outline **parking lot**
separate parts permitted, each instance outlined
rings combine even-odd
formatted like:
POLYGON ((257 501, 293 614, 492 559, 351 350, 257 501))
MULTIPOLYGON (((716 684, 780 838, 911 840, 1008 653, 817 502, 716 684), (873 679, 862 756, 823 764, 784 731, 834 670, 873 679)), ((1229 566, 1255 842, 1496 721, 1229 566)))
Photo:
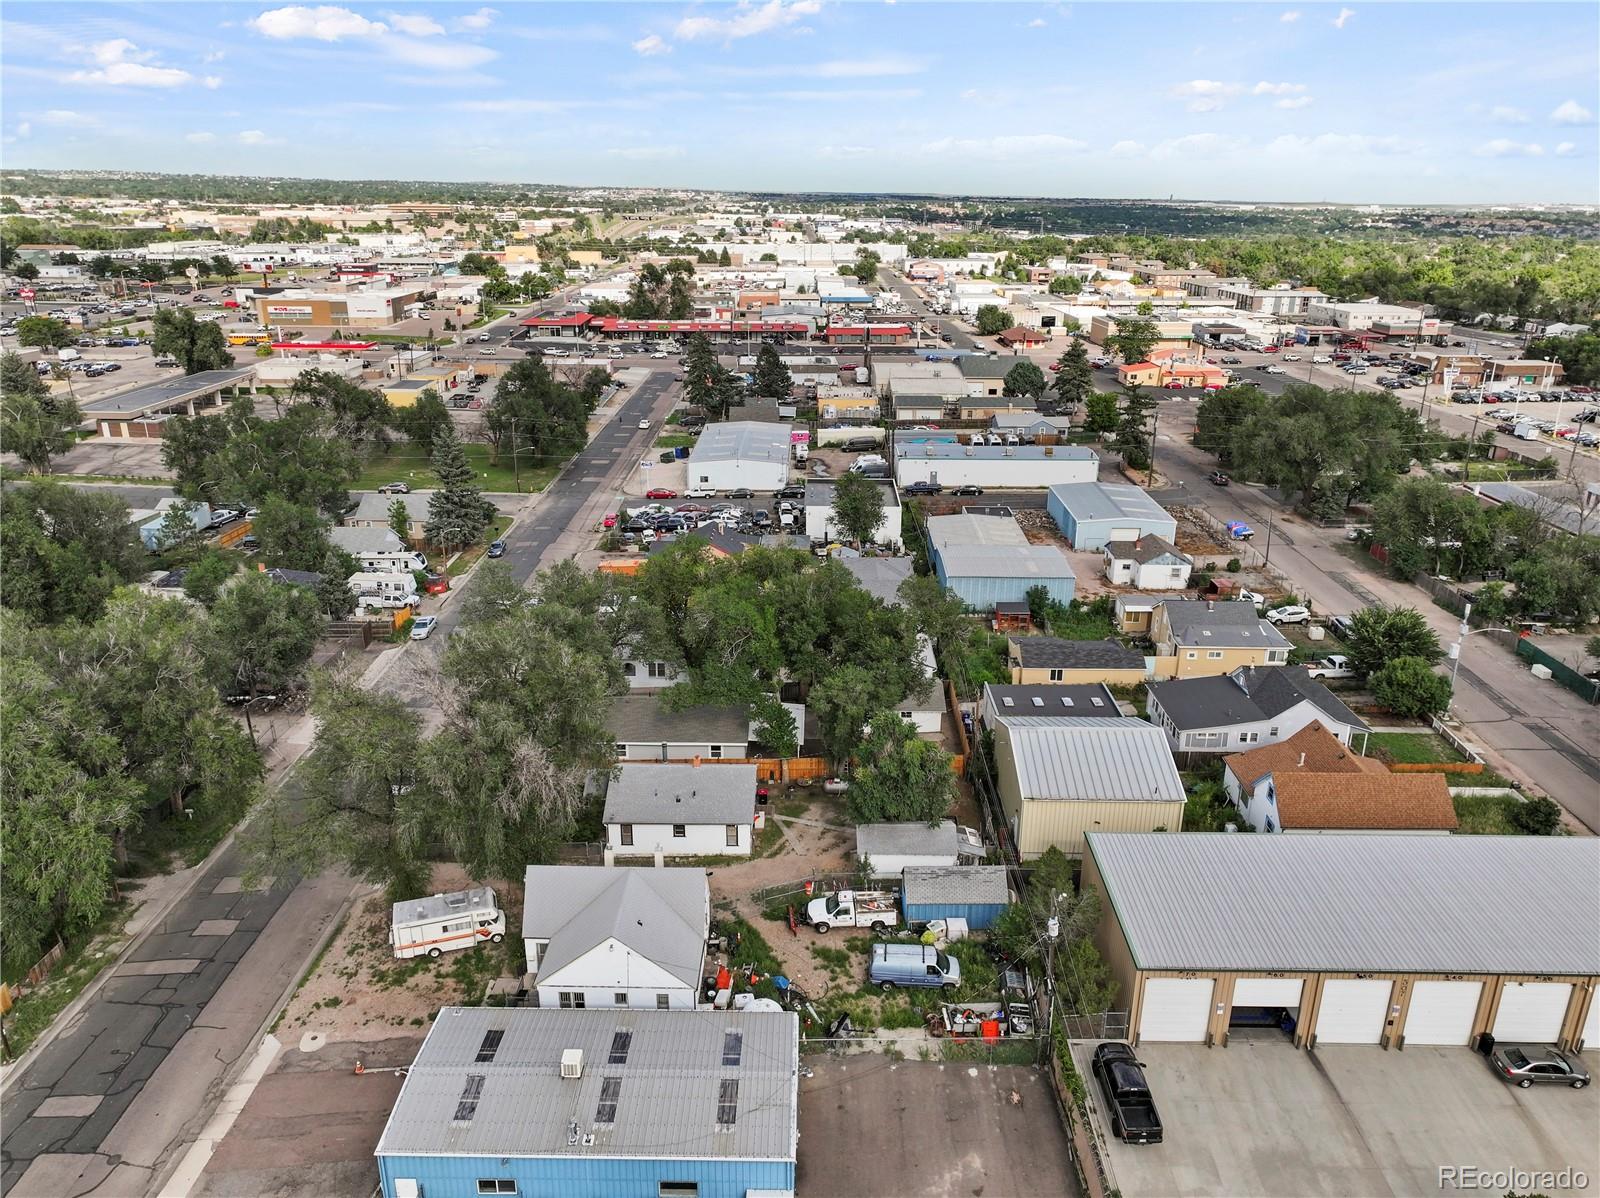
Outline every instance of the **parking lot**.
MULTIPOLYGON (((1093 1042, 1074 1043, 1074 1057, 1087 1083, 1099 1139, 1108 1145, 1112 1183, 1127 1198, 1144 1196, 1413 1195, 1449 1192, 1440 1179, 1440 1168, 1583 1170, 1591 1187, 1600 1173, 1600 1095, 1592 1088, 1580 1091, 1554 1086, 1520 1090, 1499 1082, 1479 1055, 1462 1048, 1409 1048, 1399 1052, 1352 1046, 1303 1051, 1275 1038, 1258 1040, 1237 1038, 1225 1049, 1183 1044, 1144 1044, 1138 1048, 1165 1131, 1160 1145, 1131 1147, 1107 1138, 1098 1087, 1088 1072, 1093 1042)), ((1580 1186, 1496 1186, 1495 1194, 1517 1187, 1551 1195, 1579 1192, 1580 1186)), ((1592 1052, 1584 1057, 1592 1071, 1600 1064, 1592 1052)))
POLYGON ((932 1195, 988 1196, 992 1198, 1074 1198, 1080 1191, 1053 1095, 1043 1075, 1031 1067, 904 1061, 871 1053, 843 1058, 805 1057, 812 1075, 801 1077, 797 1193, 803 1198, 919 1198, 932 1195))

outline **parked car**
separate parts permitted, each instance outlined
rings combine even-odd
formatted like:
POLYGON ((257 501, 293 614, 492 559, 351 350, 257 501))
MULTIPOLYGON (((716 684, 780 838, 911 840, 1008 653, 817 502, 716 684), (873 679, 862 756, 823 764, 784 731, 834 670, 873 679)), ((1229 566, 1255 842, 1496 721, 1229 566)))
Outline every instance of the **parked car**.
POLYGON ((1356 677, 1356 673, 1348 657, 1341 654, 1333 654, 1311 664, 1307 668, 1308 675, 1313 678, 1332 679, 1356 677))
POLYGON ((980 486, 973 484, 968 484, 954 488, 952 494, 956 496, 980 496, 984 494, 984 489, 980 486))
POLYGON ((931 988, 958 989, 961 981, 960 961, 933 946, 877 942, 873 943, 867 979, 887 992, 901 986, 931 988))
POLYGON ((397 481, 380 485, 377 489, 378 494, 409 494, 411 489, 406 482, 397 481))
POLYGON ((916 481, 901 488, 901 495, 926 495, 939 494, 943 493, 943 487, 936 483, 925 481, 916 481))
POLYGON ((487 557, 494 559, 503 557, 506 551, 506 546, 504 540, 495 540, 488 546, 487 553, 487 557))
POLYGON ((1259 609, 1265 602, 1265 595, 1241 587, 1236 594, 1236 600, 1249 603, 1259 609))
POLYGON ((749 499, 754 498, 754 493, 750 488, 742 487, 732 489, 728 493, 730 499, 749 499))
POLYGON ((1230 477, 1225 473, 1219 470, 1213 470, 1207 476, 1207 480, 1214 485, 1225 487, 1229 485, 1231 481, 1230 477))
POLYGON ((431 635, 438 623, 438 616, 423 616, 417 618, 413 621, 410 633, 410 639, 416 641, 425 640, 431 635))
POLYGON ((1266 614, 1268 621, 1276 625, 1287 624, 1309 624, 1311 613, 1306 607, 1299 605, 1287 605, 1269 610, 1266 614))
POLYGON ((652 488, 645 493, 646 498, 654 500, 676 499, 678 497, 677 492, 668 488, 660 487, 652 488))
POLYGON ((1490 1066, 1504 1079, 1522 1088, 1528 1088, 1537 1083, 1557 1082, 1579 1090, 1589 1084, 1590 1075, 1578 1058, 1553 1047, 1506 1044, 1496 1044, 1489 1055, 1490 1066))
POLYGON ((440 573, 428 573, 425 578, 424 589, 427 594, 434 595, 447 593, 449 589, 449 581, 448 576, 440 573))
POLYGON ((1163 1130, 1143 1068, 1129 1045, 1118 1042, 1106 1042, 1097 1046, 1092 1057, 1092 1072, 1099 1084, 1112 1134, 1129 1144, 1150 1144, 1162 1142, 1163 1130))
POLYGON ((1224 525, 1226 531, 1231 539, 1247 541, 1253 538, 1254 531, 1248 524, 1242 521, 1226 521, 1224 525))
POLYGON ((640 430, 648 430, 651 426, 651 421, 647 418, 639 419, 637 426, 640 430))
POLYGON ((696 486, 689 489, 684 493, 686 497, 695 499, 704 498, 714 498, 718 492, 713 488, 702 486, 696 486))
POLYGON ((1354 631, 1353 621, 1347 616, 1335 616, 1328 620, 1328 627, 1340 640, 1349 641, 1354 631))
POLYGON ((210 527, 216 528, 240 519, 244 513, 240 510, 235 508, 219 507, 212 510, 210 527))
POLYGON ((1291 353, 1286 353, 1282 355, 1282 360, 1286 361, 1295 362, 1301 361, 1303 357, 1299 354, 1291 353))

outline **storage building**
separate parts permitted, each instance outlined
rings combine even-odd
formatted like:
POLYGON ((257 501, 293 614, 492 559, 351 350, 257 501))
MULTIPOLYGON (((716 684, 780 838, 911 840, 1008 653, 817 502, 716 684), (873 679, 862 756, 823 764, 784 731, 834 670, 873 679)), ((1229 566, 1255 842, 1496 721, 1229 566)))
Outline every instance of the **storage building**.
POLYGON ((950 441, 897 442, 894 451, 896 480, 903 486, 913 482, 929 482, 948 487, 975 485, 987 488, 1039 488, 1059 484, 1092 482, 1099 473, 1099 457, 1090 447, 1067 445, 968 445, 950 441))
POLYGON ((1091 478, 1081 481, 1073 480, 1051 487, 1046 504, 1049 513, 1062 533, 1076 550, 1101 551, 1110 541, 1136 541, 1145 536, 1158 536, 1170 542, 1176 539, 1176 520, 1142 489, 1132 485, 1098 483, 1091 478))
POLYGON ((963 918, 971 930, 988 929, 1011 902, 1006 867, 999 865, 906 867, 902 875, 902 909, 907 922, 922 923, 936 919, 963 918))
POLYGON ((672 1011, 444 1007, 408 1071, 376 1149, 382 1198, 448 1198, 472 1195, 520 1195, 526 1198, 745 1198, 795 1192, 799 1066, 797 1014, 779 1011, 725 1011, 703 1018, 672 1011))
POLYGON ((787 483, 791 448, 790 428, 785 424, 748 421, 734 421, 707 425, 690 452, 687 469, 688 488, 705 487, 725 491, 743 487, 758 492, 774 493, 787 483))
POLYGON ((999 602, 1025 602, 1029 588, 1043 585, 1054 600, 1069 604, 1075 592, 1076 577, 1064 552, 1053 546, 1031 545, 1014 517, 962 514, 930 517, 925 525, 930 554, 938 579, 975 611, 993 611, 999 602))
POLYGON ((973 829, 958 826, 954 821, 945 820, 933 825, 918 822, 863 824, 856 827, 856 853, 858 861, 868 864, 873 878, 900 877, 905 869, 915 867, 955 867, 959 862, 980 860, 986 855, 982 840, 973 829))
MULTIPOLYGON (((833 516, 833 504, 836 482, 829 480, 807 480, 805 486, 804 533, 813 541, 825 541, 835 538, 849 539, 839 526, 833 516)), ((875 479, 881 486, 883 498, 883 515, 871 538, 873 543, 899 549, 902 543, 902 509, 898 490, 893 481, 886 479, 875 479)))
POLYGON ((1095 831, 1088 834, 1081 885, 1099 890, 1103 899, 1096 942, 1120 989, 1120 1005, 1128 1012, 1130 1039, 1226 1044, 1232 1026, 1281 1026, 1296 1045, 1466 1046, 1486 1032, 1501 1041, 1581 1047, 1600 1043, 1600 839, 1575 837, 1439 836, 1376 832, 1287 836, 1196 834, 1118 834, 1095 831))

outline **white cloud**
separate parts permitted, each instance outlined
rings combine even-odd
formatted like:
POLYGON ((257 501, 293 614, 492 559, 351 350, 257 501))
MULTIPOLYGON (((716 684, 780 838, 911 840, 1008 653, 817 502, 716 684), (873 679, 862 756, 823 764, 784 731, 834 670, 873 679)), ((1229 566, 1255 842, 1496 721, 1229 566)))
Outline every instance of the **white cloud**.
POLYGON ((1423 148, 1419 142, 1396 136, 1380 136, 1357 134, 1326 133, 1313 137, 1285 135, 1276 138, 1265 147, 1268 154, 1293 156, 1306 155, 1335 157, 1340 156, 1383 156, 1412 154, 1423 148))
POLYGON ((1027 23, 1027 28, 1033 29, 1047 27, 1047 22, 1042 18, 1035 18, 1027 23))
POLYGON ((632 47, 636 53, 647 57, 671 53, 673 47, 657 34, 651 34, 632 43, 632 47))
POLYGON ((1562 142, 1556 145, 1554 152, 1557 157, 1567 157, 1574 156, 1578 150, 1574 142, 1562 142))
POLYGON ((448 105, 452 110, 485 113, 542 113, 546 114, 568 112, 579 106, 576 102, 560 100, 526 99, 484 99, 458 101, 448 105))
POLYGON ((335 6, 289 6, 264 12, 249 22, 250 26, 264 36, 278 40, 309 39, 332 42, 347 38, 364 38, 377 36, 387 30, 381 22, 374 22, 348 9, 335 6))
POLYGON ((238 142, 243 145, 254 146, 283 144, 284 139, 270 136, 263 131, 252 129, 239 132, 236 136, 238 142))
POLYGON ((1215 156, 1238 152, 1247 146, 1249 139, 1245 137, 1212 133, 1198 133, 1167 140, 1157 144, 1151 151, 1152 156, 1159 158, 1196 155, 1215 156))
POLYGON ((482 7, 472 13, 464 15, 456 19, 454 23, 457 28, 472 31, 480 31, 489 27, 499 11, 489 7, 482 7))
POLYGON ((1509 106, 1494 106, 1489 113, 1489 119, 1498 122, 1520 124, 1528 123, 1530 116, 1525 110, 1509 106))
POLYGON ((1273 83, 1264 81, 1256 83, 1250 93, 1257 96, 1267 95, 1278 96, 1284 96, 1302 93, 1307 90, 1307 85, 1297 83, 1281 82, 1273 83))
POLYGON ((1169 93, 1175 97, 1187 99, 1187 109, 1193 113, 1214 111, 1223 107, 1225 100, 1243 93, 1245 89, 1243 84, 1203 79, 1194 79, 1173 86, 1169 93))
POLYGON ((487 47, 466 43, 441 42, 390 37, 383 39, 383 47, 393 57, 403 62, 436 70, 460 71, 481 65, 498 57, 497 52, 487 47))
POLYGON ((430 17, 420 14, 392 13, 385 13, 391 27, 400 33, 416 37, 424 37, 441 35, 445 32, 444 27, 430 17))
POLYGON ((226 56, 226 51, 222 50, 215 50, 204 54, 202 62, 206 64, 210 64, 224 60, 226 56))
POLYGON ((1280 22, 1288 24, 1298 22, 1303 14, 1298 10, 1290 10, 1282 13, 1279 18, 1280 22))
POLYGON ((1187 105, 1187 111, 1195 113, 1201 113, 1219 110, 1224 106, 1224 102, 1221 98, 1200 97, 1191 100, 1187 105))
POLYGON ((641 146, 637 147, 618 147, 608 150, 609 155, 633 161, 647 161, 673 159, 683 156, 684 150, 679 146, 641 146))
POLYGON ((1300 96, 1289 98, 1284 98, 1276 101, 1275 106, 1280 109, 1293 110, 1304 108, 1313 103, 1313 98, 1309 96, 1300 96))
POLYGON ((1038 157, 1043 155, 1080 153, 1088 149, 1088 143, 1056 134, 1023 134, 1019 135, 1003 135, 982 139, 944 138, 922 145, 922 153, 940 155, 952 153, 995 161, 1013 161, 1038 157))
POLYGON ((675 28, 675 35, 682 40, 709 39, 735 40, 794 26, 805 17, 819 14, 822 6, 820 0, 769 0, 760 6, 741 0, 728 18, 696 16, 683 18, 675 28))
POLYGON ((26 139, 31 136, 31 123, 25 121, 18 123, 15 127, 15 132, 17 138, 26 139))
POLYGON ((1355 11, 1347 8, 1341 8, 1336 16, 1331 22, 1335 28, 1342 30, 1351 18, 1355 15, 1355 11))
POLYGON ((1592 112, 1574 100, 1570 99, 1564 102, 1551 112, 1550 119, 1558 124, 1575 125, 1587 125, 1593 123, 1595 118, 1592 112))
POLYGON ((151 65, 155 56, 153 52, 141 50, 129 39, 119 38, 93 44, 88 51, 97 69, 75 71, 66 76, 66 82, 86 85, 167 88, 184 86, 195 79, 190 73, 180 69, 151 65))
POLYGON ((919 60, 898 56, 886 56, 878 59, 824 61, 809 69, 809 73, 820 78, 843 78, 901 76, 921 73, 927 69, 927 64, 919 60))
POLYGON ((923 91, 917 88, 885 89, 849 88, 833 91, 818 89, 795 89, 775 91, 761 96, 754 96, 748 93, 722 93, 724 99, 739 101, 770 99, 798 103, 833 102, 874 103, 913 100, 922 97, 923 91))
POLYGON ((1134 140, 1120 140, 1110 147, 1109 153, 1112 157, 1125 158, 1138 157, 1144 155, 1147 151, 1147 147, 1141 142, 1134 140))
POLYGON ((44 124, 59 127, 93 127, 100 123, 97 117, 66 109, 51 109, 43 113, 38 119, 44 124))
POLYGON ((126 39, 118 38, 94 44, 90 48, 91 57, 96 64, 105 65, 126 61, 143 63, 151 61, 155 56, 153 52, 139 50, 135 44, 126 39))
POLYGON ((876 147, 860 145, 850 145, 826 145, 819 148, 818 155, 824 158, 840 160, 858 160, 874 156, 879 152, 876 147))
POLYGON ((1544 148, 1539 143, 1520 143, 1510 139, 1500 138, 1485 142, 1474 148, 1473 156, 1491 158, 1526 157, 1543 157, 1544 148))
POLYGON ((214 90, 220 87, 223 82, 222 76, 207 75, 202 80, 203 85, 208 89, 214 90))
POLYGON ((194 144, 208 144, 216 141, 216 136, 214 133, 205 131, 196 131, 185 134, 184 140, 189 143, 194 144))

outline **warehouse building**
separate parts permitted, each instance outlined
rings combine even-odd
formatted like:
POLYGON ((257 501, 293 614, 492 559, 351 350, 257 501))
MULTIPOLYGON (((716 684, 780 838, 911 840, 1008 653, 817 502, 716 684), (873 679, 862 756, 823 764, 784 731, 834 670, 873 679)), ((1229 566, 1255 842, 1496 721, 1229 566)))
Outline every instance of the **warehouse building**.
POLYGON ((1052 599, 1069 604, 1075 592, 1076 577, 1064 552, 1053 546, 1031 545, 1013 517, 964 514, 928 518, 926 528, 929 550, 938 580, 975 611, 994 611, 996 604, 1026 602, 1027 591, 1035 586, 1044 586, 1052 599))
POLYGON ((902 873, 902 906, 906 921, 913 923, 925 923, 932 920, 963 919, 971 930, 983 930, 992 926, 1012 900, 1007 878, 1007 869, 1004 865, 908 866, 902 873))
POLYGON ((1057 484, 1092 482, 1098 475, 1100 461, 1096 452, 1085 446, 1033 445, 966 445, 951 441, 921 441, 895 444, 895 477, 902 486, 915 482, 929 482, 949 487, 971 485, 989 488, 1040 488, 1057 484))
POLYGON ((791 439, 789 426, 783 424, 749 421, 734 421, 708 425, 696 442, 688 459, 687 476, 689 488, 706 487, 719 491, 746 488, 756 492, 772 493, 782 488, 788 480, 791 439))
POLYGON ((348 292, 315 292, 297 289, 276 291, 254 297, 260 324, 275 328, 279 326, 306 326, 348 328, 380 328, 403 320, 408 306, 421 303, 426 293, 422 288, 413 286, 348 292))
POLYGON ((727 1198, 794 1193, 798 1131, 798 1016, 783 1011, 724 1011, 703 1019, 680 1011, 444 1007, 408 1071, 375 1152, 383 1198, 441 1198, 458 1195, 519 1195, 523 1198, 610 1198, 621 1195, 727 1198))
MULTIPOLYGON (((813 541, 826 541, 836 538, 848 540, 848 536, 834 519, 833 506, 836 483, 830 480, 807 480, 805 488, 804 532, 813 541)), ((892 480, 880 479, 883 501, 883 515, 871 538, 873 543, 899 549, 902 542, 902 509, 898 490, 892 480)))
POLYGON ((210 370, 150 383, 99 398, 80 401, 80 416, 95 423, 98 434, 103 437, 139 439, 164 437, 166 422, 176 415, 191 416, 209 414, 208 409, 219 408, 225 404, 224 391, 237 395, 245 388, 254 389, 254 368, 210 370))
POLYGON ((1225 1044, 1237 1026, 1280 1027, 1297 1047, 1333 1044, 1467 1046, 1487 1032, 1500 1042, 1600 1046, 1600 840, 1589 838, 1426 835, 1374 832, 1290 836, 1194 834, 1112 834, 1091 830, 1081 880, 1104 898, 1095 942, 1117 981, 1132 1040, 1225 1044))
POLYGON ((1046 501, 1047 510, 1062 533, 1076 550, 1102 551, 1109 542, 1133 542, 1147 536, 1160 537, 1171 543, 1176 541, 1176 520, 1140 487, 1123 484, 1102 484, 1091 478, 1052 486, 1046 501))

